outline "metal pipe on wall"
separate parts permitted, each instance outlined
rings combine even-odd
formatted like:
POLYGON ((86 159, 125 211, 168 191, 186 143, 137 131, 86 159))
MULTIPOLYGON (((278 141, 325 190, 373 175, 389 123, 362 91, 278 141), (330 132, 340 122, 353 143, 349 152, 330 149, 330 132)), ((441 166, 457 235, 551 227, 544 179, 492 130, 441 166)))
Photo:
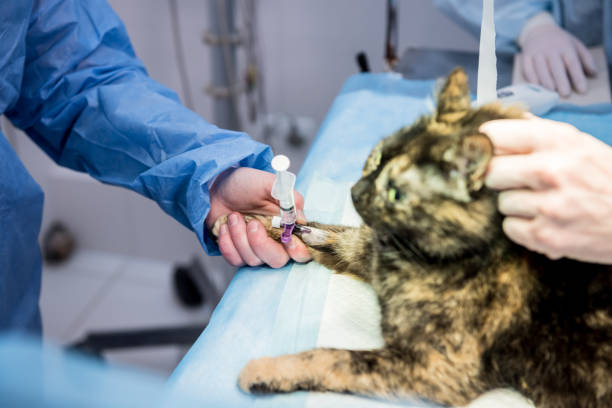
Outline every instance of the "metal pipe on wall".
POLYGON ((209 28, 204 37, 204 42, 211 47, 211 71, 212 83, 206 88, 206 92, 213 97, 213 115, 214 123, 222 128, 233 129, 242 129, 238 102, 243 86, 237 78, 236 48, 241 44, 241 38, 236 31, 235 16, 235 0, 208 0, 209 8, 209 28))

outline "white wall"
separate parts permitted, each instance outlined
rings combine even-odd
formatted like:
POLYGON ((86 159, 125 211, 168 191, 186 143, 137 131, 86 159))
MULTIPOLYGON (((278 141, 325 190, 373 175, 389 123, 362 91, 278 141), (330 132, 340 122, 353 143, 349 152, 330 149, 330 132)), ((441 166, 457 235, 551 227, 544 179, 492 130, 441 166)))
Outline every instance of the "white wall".
MULTIPOLYGON (((264 68, 266 96, 269 111, 312 117, 318 126, 346 78, 356 72, 355 53, 366 50, 373 70, 381 70, 384 38, 385 2, 368 0, 258 0, 260 37, 264 68)), ((59 169, 21 134, 16 138, 18 151, 26 165, 46 191, 44 226, 52 219, 63 219, 76 233, 81 247, 117 252, 173 261, 184 260, 191 254, 199 254, 205 259, 193 234, 165 215, 152 203, 132 193, 100 184, 87 177, 59 169)), ((180 82, 172 44, 168 0, 109 0, 126 25, 137 54, 144 62, 151 76, 180 93, 180 82)), ((427 0, 406 0, 400 3, 399 18, 400 49, 410 46, 418 46, 455 49, 477 49, 476 41, 441 14, 427 0)), ((207 25, 207 0, 178 0, 180 9, 179 15, 195 109, 200 114, 211 121, 211 101, 201 90, 209 81, 209 52, 200 40, 207 25)), ((223 261, 207 259, 210 268, 223 269, 223 261)))
MULTIPOLYGON (((360 51, 365 51, 369 57, 371 68, 375 71, 381 71, 383 67, 386 1, 358 0, 265 0, 260 3, 261 13, 262 43, 264 54, 267 93, 270 111, 286 110, 291 113, 312 116, 319 122, 323 119, 333 99, 348 76, 358 71, 354 56, 360 51)), ((400 50, 411 46, 453 49, 477 49, 477 43, 472 37, 435 9, 431 2, 426 0, 406 0, 399 3, 399 42, 400 50)))
MULTIPOLYGON (((373 71, 383 70, 383 62, 386 1, 358 0, 258 0, 258 20, 263 58, 266 94, 269 111, 311 116, 320 124, 333 99, 348 76, 358 71, 354 56, 360 51, 367 51, 373 71)), ((180 83, 172 46, 168 0, 108 0, 125 23, 138 55, 145 63, 152 77, 180 92, 180 83)), ((399 3, 399 50, 408 47, 426 47, 463 50, 477 50, 476 40, 441 13, 427 0, 405 0, 399 3)), ((200 40, 207 26, 208 16, 207 0, 178 0, 181 31, 188 60, 189 77, 195 101, 195 110, 207 119, 211 114, 211 101, 202 93, 202 88, 209 83, 208 50, 200 40)))

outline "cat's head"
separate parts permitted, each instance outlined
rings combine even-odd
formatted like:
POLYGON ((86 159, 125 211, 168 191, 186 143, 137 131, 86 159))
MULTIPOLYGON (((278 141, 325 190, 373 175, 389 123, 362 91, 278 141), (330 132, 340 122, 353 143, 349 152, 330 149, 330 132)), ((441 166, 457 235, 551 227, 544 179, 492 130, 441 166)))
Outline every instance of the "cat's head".
POLYGON ((415 123, 380 141, 367 159, 361 178, 352 189, 353 201, 356 209, 366 223, 376 231, 379 236, 400 249, 405 249, 432 259, 454 258, 485 245, 498 234, 501 228, 495 194, 484 186, 484 178, 488 164, 493 154, 493 146, 488 137, 478 131, 479 126, 486 121, 499 118, 521 117, 522 113, 519 109, 508 109, 495 104, 476 109, 471 108, 467 75, 459 67, 451 73, 438 95, 437 110, 430 116, 421 118, 415 123))

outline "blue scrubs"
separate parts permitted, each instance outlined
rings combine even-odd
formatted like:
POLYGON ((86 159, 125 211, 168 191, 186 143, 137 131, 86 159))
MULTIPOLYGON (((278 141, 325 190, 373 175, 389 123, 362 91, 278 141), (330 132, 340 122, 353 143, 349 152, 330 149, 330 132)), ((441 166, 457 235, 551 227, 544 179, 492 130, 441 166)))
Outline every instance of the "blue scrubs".
MULTIPOLYGON (((209 209, 208 184, 217 174, 234 165, 270 170, 271 151, 268 147, 252 140, 243 133, 218 129, 181 105, 175 93, 149 78, 141 62, 136 58, 123 24, 104 0, 4 0, 0 17, 0 111, 16 126, 23 130, 58 164, 88 173, 102 182, 128 188, 156 201, 164 211, 195 232, 208 253, 217 253, 216 247, 204 228, 204 221, 209 209)), ((0 330, 40 331, 40 318, 38 305, 41 273, 41 258, 37 240, 40 227, 43 198, 42 191, 26 170, 4 136, 0 133, 0 330)))
MULTIPOLYGON (((612 61, 612 3, 608 0, 495 0, 496 45, 499 51, 506 52, 517 52, 516 40, 525 24, 531 17, 541 12, 546 11, 552 14, 559 25, 577 37, 587 46, 604 45, 609 62, 612 61)), ((482 0, 435 0, 435 4, 444 12, 475 35, 479 36, 482 13, 482 0)))

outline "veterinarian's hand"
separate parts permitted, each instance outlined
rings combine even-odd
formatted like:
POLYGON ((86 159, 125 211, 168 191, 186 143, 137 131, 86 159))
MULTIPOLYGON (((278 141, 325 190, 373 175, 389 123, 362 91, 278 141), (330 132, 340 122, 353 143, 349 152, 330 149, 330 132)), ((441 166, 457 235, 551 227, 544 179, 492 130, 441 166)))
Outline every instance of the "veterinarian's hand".
POLYGON ((499 210, 507 216, 502 226, 508 237, 532 250, 545 254, 551 258, 568 257, 583 261, 612 264, 612 148, 568 124, 532 117, 524 120, 497 120, 485 123, 480 129, 493 140, 496 155, 491 161, 486 181, 488 187, 503 190, 499 197, 499 210))
MULTIPOLYGON (((206 224, 210 229, 219 217, 229 214, 228 223, 222 226, 219 232, 218 241, 220 252, 229 263, 235 266, 241 266, 245 265, 256 266, 264 263, 276 268, 281 267, 291 258, 299 262, 305 262, 310 259, 310 255, 306 247, 297 237, 293 236, 291 242, 286 245, 279 243, 268 237, 263 225, 258 220, 253 220, 246 224, 240 212, 267 215, 279 215, 279 208, 277 202, 271 196, 271 191, 275 176, 271 173, 249 168, 239 168, 228 170, 216 179, 210 191, 211 208, 206 220, 206 224)), ((306 222, 303 212, 304 199, 299 193, 295 191, 295 202, 298 213, 298 223, 306 222)))
POLYGON ((521 64, 524 77, 530 82, 535 83, 556 91, 563 96, 570 96, 573 87, 577 92, 584 93, 588 90, 587 85, 586 75, 592 76, 597 73, 595 62, 590 52, 581 41, 565 30, 558 26, 550 14, 546 13, 541 13, 532 18, 524 27, 519 37, 518 42, 522 49, 521 64))

